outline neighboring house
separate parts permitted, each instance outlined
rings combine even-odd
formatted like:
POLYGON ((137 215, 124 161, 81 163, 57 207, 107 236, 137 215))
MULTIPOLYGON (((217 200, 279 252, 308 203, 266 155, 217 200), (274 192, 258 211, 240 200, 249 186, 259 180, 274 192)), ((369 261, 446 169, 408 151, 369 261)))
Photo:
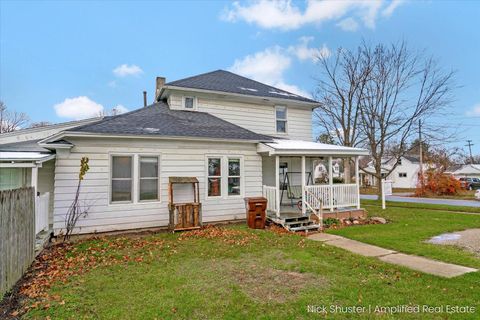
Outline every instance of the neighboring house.
POLYGON ((459 178, 468 178, 466 177, 480 178, 480 164, 466 164, 462 165, 456 165, 448 168, 445 172, 445 173, 452 174, 454 177, 459 178))
MULTIPOLYGON (((367 150, 316 143, 312 142, 312 112, 319 102, 222 70, 208 73, 168 83, 162 78, 158 78, 154 104, 124 114, 93 120, 71 126, 46 127, 34 134, 26 129, 0 137, 0 169, 3 175, 9 175, 9 187, 31 184, 40 192, 49 191, 53 196, 53 210, 49 213, 55 235, 63 231, 65 215, 75 196, 80 159, 88 156, 90 169, 82 182, 80 200, 89 208, 88 215, 79 220, 75 232, 86 233, 168 226, 169 221, 168 202, 168 183, 170 177, 195 177, 199 180, 203 223, 245 219, 244 197, 265 195, 269 201, 268 209, 270 215, 279 219, 285 213, 297 210, 300 215, 305 215, 309 209, 318 207, 320 200, 326 209, 359 208, 359 183, 333 185, 333 177, 324 185, 311 185, 304 177, 313 172, 313 163, 317 160, 344 157, 355 158, 358 167, 358 156, 367 154, 367 150), (293 183, 301 188, 302 210, 286 206, 289 202, 281 199, 281 169, 286 162, 289 170, 301 173, 293 183), (6 168, 25 168, 27 173, 4 173, 6 168)), ((180 186, 175 192, 176 201, 190 201, 191 189, 180 186)))
MULTIPOLYGON (((395 163, 395 159, 388 158, 382 159, 382 178, 392 181, 392 188, 417 188, 418 180, 420 169, 420 165, 419 158, 412 156, 402 156, 399 160, 397 167, 387 176, 387 174, 392 168, 395 163)), ((374 162, 370 161, 360 174, 361 176, 361 181, 363 186, 376 186, 377 182, 375 178, 371 173, 375 173, 374 162)), ((424 170, 426 170, 430 167, 424 163, 424 170)))

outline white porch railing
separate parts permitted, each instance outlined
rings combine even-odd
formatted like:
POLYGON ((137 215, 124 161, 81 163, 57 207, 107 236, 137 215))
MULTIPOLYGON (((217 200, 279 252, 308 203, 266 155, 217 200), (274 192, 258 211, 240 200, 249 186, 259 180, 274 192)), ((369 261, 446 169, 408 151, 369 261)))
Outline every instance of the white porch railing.
POLYGON ((35 234, 37 234, 42 231, 48 229, 48 224, 49 202, 49 198, 50 194, 48 192, 36 197, 35 202, 35 234))
POLYGON ((267 200, 267 211, 274 212, 276 212, 276 188, 271 186, 268 186, 264 185, 262 189, 263 197, 265 197, 267 200))
POLYGON ((322 208, 327 209, 349 207, 356 207, 358 204, 358 189, 356 184, 338 184, 334 185, 315 185, 305 186, 306 194, 305 193, 306 200, 312 207, 317 208, 321 207, 319 201, 323 202, 322 203, 322 208))

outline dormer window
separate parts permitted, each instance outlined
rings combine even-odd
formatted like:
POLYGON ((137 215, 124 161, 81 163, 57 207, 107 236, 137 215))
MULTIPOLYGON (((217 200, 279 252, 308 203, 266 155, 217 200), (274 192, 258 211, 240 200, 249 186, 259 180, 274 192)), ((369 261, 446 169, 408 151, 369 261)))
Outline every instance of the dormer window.
POLYGON ((286 106, 277 106, 275 107, 276 121, 276 132, 279 133, 286 133, 287 131, 287 110, 286 106))
POLYGON ((191 96, 186 96, 184 97, 183 98, 183 105, 184 109, 189 110, 195 110, 196 108, 196 98, 191 96))

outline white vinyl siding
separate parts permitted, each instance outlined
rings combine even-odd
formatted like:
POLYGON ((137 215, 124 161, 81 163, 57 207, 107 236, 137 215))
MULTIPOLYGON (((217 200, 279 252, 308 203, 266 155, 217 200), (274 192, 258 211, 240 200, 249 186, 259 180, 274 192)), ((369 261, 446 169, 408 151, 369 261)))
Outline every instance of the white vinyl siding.
MULTIPOLYGON (((200 183, 200 199, 202 203, 203 222, 225 221, 245 218, 244 196, 260 196, 262 192, 262 161, 256 150, 256 144, 189 141, 145 139, 116 139, 68 138, 75 146, 70 152, 62 151, 57 153, 55 178, 54 231, 57 235, 64 226, 64 217, 75 196, 80 159, 84 156, 88 156, 90 169, 82 182, 80 201, 89 207, 87 216, 78 220, 76 232, 86 233, 91 232, 101 232, 139 228, 164 227, 168 226, 168 192, 161 192, 168 189, 168 176, 188 176, 197 177, 200 183), (159 154, 159 167, 160 201, 148 201, 110 204, 110 157, 115 154, 148 155, 159 154), (224 194, 220 197, 210 198, 206 196, 206 156, 218 155, 242 159, 242 196, 228 196, 224 194)), ((192 186, 184 185, 175 190, 175 201, 192 201, 192 186)))
MULTIPOLYGON (((202 112, 206 112, 247 129, 260 134, 273 135, 277 135, 276 131, 275 106, 270 104, 260 104, 223 100, 203 95, 196 96, 196 109, 202 112)), ((312 109, 306 107, 288 106, 287 116, 288 130, 288 134, 278 134, 280 136, 292 139, 312 141, 312 109)), ((171 94, 168 100, 170 108, 176 110, 183 110, 183 100, 182 95, 171 94)))

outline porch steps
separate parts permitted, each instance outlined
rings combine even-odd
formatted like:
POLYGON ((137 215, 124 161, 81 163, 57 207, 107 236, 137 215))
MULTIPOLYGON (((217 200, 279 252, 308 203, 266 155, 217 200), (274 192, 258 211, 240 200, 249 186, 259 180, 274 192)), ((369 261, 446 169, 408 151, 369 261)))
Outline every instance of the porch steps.
POLYGON ((320 226, 316 224, 307 217, 301 216, 297 217, 284 218, 284 220, 283 225, 287 230, 295 232, 304 231, 308 232, 310 230, 317 230, 321 227, 320 226))

